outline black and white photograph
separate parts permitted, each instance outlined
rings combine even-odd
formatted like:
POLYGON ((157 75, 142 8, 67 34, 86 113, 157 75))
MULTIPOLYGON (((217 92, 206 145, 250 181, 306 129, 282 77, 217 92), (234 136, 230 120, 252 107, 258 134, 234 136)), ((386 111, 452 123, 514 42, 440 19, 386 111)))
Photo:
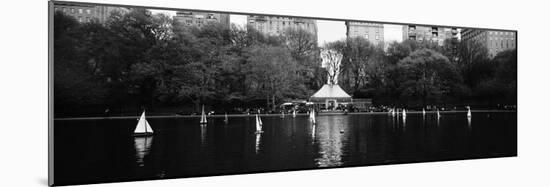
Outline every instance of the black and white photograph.
POLYGON ((50 186, 179 178, 348 167, 517 156, 517 31, 511 30, 304 17, 299 16, 113 5, 104 4, 50 1, 51 49, 51 131, 50 186))

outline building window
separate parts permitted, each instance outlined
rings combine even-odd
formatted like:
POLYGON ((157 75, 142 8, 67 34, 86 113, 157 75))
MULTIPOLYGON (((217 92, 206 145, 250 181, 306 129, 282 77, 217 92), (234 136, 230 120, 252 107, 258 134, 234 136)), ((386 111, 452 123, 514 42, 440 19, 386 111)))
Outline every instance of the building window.
POLYGON ((86 9, 86 13, 89 14, 91 14, 91 10, 90 9, 86 9))
POLYGON ((78 10, 79 15, 80 14, 84 13, 83 12, 83 11, 80 7, 78 10))
POLYGON ((376 35, 376 40, 379 40, 379 35, 376 35))
POLYGON ((365 34, 365 38, 368 39, 369 39, 369 35, 367 34, 365 34))
POLYGON ((75 13, 75 9, 73 8, 71 8, 71 13, 74 14, 75 13))
POLYGON ((79 22, 82 22, 83 20, 81 16, 79 16, 78 19, 79 22))
POLYGON ((90 22, 90 17, 86 17, 86 22, 90 22))

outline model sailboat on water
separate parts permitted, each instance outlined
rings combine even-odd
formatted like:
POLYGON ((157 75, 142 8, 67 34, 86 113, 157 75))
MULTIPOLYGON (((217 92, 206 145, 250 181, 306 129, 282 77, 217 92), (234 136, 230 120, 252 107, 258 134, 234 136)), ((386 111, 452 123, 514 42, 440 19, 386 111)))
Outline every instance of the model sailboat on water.
POLYGON ((143 111, 143 112, 134 131, 134 136, 148 136, 153 135, 154 132, 150 125, 146 119, 145 115, 145 111, 143 111))
POLYGON ((315 110, 312 110, 309 115, 309 118, 312 123, 316 123, 315 114, 315 110))
POLYGON ((224 118, 224 123, 227 124, 228 124, 229 120, 228 122, 228 117, 226 112, 224 118))
POLYGON ((206 125, 207 123, 207 119, 204 109, 204 104, 202 107, 202 111, 200 120, 200 124, 202 125, 206 125))

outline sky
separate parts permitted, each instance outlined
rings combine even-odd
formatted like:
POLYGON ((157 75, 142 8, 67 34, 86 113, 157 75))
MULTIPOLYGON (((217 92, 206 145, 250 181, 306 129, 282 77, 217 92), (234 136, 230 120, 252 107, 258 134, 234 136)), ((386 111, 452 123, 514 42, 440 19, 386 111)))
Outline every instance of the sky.
MULTIPOLYGON (((342 21, 317 20, 318 34, 318 45, 321 46, 325 43, 331 42, 347 38, 346 37, 346 27, 344 22, 342 21)), ((387 43, 394 41, 398 42, 402 41, 402 25, 384 24, 384 41, 387 43)), ((230 15, 230 22, 234 24, 242 27, 246 25, 247 21, 247 16, 243 15, 230 15)), ((166 14, 171 16, 175 16, 175 11, 155 10, 151 10, 152 13, 161 13, 166 14)))

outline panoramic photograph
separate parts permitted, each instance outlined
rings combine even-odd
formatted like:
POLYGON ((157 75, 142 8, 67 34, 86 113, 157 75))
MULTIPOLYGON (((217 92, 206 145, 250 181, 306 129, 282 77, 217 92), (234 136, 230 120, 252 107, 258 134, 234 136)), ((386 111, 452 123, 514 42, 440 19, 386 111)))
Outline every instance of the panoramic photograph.
POLYGON ((247 13, 227 13, 216 11, 181 10, 67 2, 51 2, 50 9, 53 49, 50 73, 53 77, 51 102, 53 119, 51 139, 53 185, 66 185, 130 181, 317 169, 517 156, 517 31, 414 24, 404 24, 367 21, 311 18, 306 17, 247 13))

